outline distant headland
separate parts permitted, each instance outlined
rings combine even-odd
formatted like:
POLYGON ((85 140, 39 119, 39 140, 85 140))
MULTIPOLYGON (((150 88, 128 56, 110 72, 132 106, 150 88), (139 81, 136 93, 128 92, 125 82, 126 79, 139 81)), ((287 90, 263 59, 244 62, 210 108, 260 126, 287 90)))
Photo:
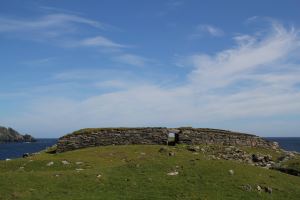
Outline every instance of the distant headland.
POLYGON ((12 128, 8 128, 0 126, 0 143, 17 142, 34 142, 37 140, 30 135, 26 134, 23 135, 18 132, 12 128))

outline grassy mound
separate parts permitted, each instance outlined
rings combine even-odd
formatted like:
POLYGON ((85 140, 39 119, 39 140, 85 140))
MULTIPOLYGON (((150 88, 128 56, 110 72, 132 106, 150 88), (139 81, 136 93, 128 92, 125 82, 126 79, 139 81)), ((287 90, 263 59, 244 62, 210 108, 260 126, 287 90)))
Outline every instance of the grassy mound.
MULTIPOLYGON (((276 171, 253 166, 234 161, 220 160, 213 160, 205 154, 188 151, 184 146, 169 147, 154 145, 131 145, 127 146, 116 146, 96 147, 83 149, 59 154, 50 154, 44 153, 23 159, 0 162, 0 199, 44 200, 51 199, 77 200, 82 199, 94 200, 105 199, 219 199, 300 199, 300 177, 293 176, 276 171), (272 192, 265 192, 263 188, 271 188, 272 192), (262 191, 257 189, 258 184, 262 191)), ((300 165, 296 161, 288 163, 297 169, 300 165)), ((261 151, 258 149, 247 149, 251 151, 261 151)))

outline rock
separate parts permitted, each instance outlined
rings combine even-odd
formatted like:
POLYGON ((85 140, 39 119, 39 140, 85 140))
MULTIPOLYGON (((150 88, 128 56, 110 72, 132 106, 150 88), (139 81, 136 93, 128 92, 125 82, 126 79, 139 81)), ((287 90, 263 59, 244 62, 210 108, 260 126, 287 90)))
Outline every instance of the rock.
POLYGON ((97 178, 101 178, 102 176, 103 175, 99 174, 98 173, 97 178))
POLYGON ((255 162, 259 162, 258 157, 256 154, 252 154, 252 161, 255 162))
POLYGON ((272 194, 272 188, 268 187, 265 187, 264 189, 266 193, 272 194))
POLYGON ((231 152, 233 150, 229 147, 227 147, 223 150, 226 152, 231 152))
POLYGON ((48 163, 47 162, 47 166, 51 166, 54 165, 54 162, 52 161, 48 163))
POLYGON ((83 171, 85 169, 79 168, 74 169, 78 172, 83 171))
POLYGON ((83 163, 84 162, 79 162, 81 161, 74 163, 77 165, 82 165, 83 163))
POLYGON ((262 189, 261 186, 257 185, 257 189, 260 193, 262 189))
POLYGON ((12 160, 8 158, 6 159, 5 160, 5 161, 9 161, 12 160))
POLYGON ((272 161, 272 156, 270 155, 266 155, 265 157, 264 155, 264 160, 267 162, 272 161))
POLYGON ((140 155, 146 155, 146 153, 145 152, 141 152, 140 155))
POLYGON ((200 150, 200 147, 198 146, 189 146, 186 148, 190 151, 197 152, 200 150))
POLYGON ((179 174, 179 172, 178 171, 175 171, 167 173, 167 175, 171 176, 175 176, 179 174))
POLYGON ((25 153, 21 156, 24 158, 29 157, 31 155, 29 153, 25 153))
POLYGON ((252 191, 252 186, 248 184, 247 185, 243 185, 242 188, 247 191, 252 191))
POLYGON ((169 152, 169 156, 175 156, 175 153, 173 152, 169 152))
POLYGON ((69 165, 70 163, 68 161, 64 160, 62 161, 61 161, 63 165, 69 165))
POLYGON ((232 175, 234 175, 234 170, 230 169, 232 170, 229 170, 229 174, 232 175))
POLYGON ((168 148, 166 147, 162 147, 159 149, 159 153, 166 153, 168 150, 168 148))

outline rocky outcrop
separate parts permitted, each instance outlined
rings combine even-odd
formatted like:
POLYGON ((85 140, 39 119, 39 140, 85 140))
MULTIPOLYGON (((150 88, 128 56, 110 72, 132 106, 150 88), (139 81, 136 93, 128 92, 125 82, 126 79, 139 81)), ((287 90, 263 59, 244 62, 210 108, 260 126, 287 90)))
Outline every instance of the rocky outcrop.
POLYGON ((203 128, 193 128, 189 127, 175 128, 153 127, 147 127, 143 128, 107 128, 85 129, 80 130, 62 137, 58 140, 57 147, 57 152, 63 152, 81 148, 97 146, 116 145, 141 144, 168 144, 169 133, 172 133, 175 137, 175 143, 192 145, 201 144, 214 144, 238 146, 245 146, 256 147, 271 148, 275 149, 279 148, 278 144, 274 142, 271 142, 257 136, 248 134, 224 130, 203 128))
POLYGON ((22 135, 15 130, 11 128, 1 127, 0 125, 0 142, 4 143, 9 142, 34 142, 36 141, 32 136, 27 134, 23 135, 22 135))

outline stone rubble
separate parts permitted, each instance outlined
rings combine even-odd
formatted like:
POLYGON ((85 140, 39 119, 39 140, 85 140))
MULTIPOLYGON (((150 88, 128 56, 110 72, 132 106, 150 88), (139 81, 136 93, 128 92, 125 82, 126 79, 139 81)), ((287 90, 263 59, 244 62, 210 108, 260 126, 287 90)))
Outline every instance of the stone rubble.
POLYGON ((300 155, 298 152, 291 152, 283 150, 279 151, 278 149, 278 153, 282 153, 282 156, 275 160, 273 159, 271 155, 265 155, 260 153, 252 154, 246 152, 235 146, 226 146, 218 145, 220 146, 212 145, 208 145, 204 147, 200 148, 199 146, 195 145, 190 145, 185 148, 195 154, 202 152, 209 160, 221 160, 219 159, 227 160, 231 160, 243 163, 246 163, 254 166, 263 167, 263 168, 276 170, 285 173, 296 176, 300 176, 300 171, 295 169, 287 168, 284 165, 285 162, 293 159, 300 155))
POLYGON ((52 161, 50 162, 45 165, 50 166, 54 165, 54 162, 52 161))

